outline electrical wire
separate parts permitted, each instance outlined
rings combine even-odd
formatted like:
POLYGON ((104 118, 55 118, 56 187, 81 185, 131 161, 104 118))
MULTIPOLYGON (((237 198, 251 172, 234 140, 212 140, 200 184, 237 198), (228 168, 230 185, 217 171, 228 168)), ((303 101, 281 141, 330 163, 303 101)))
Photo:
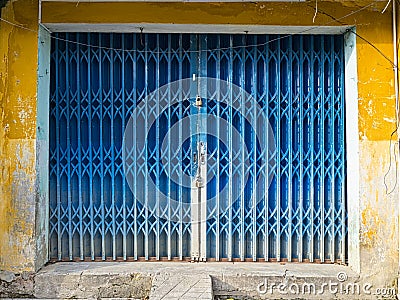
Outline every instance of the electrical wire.
POLYGON ((28 28, 19 24, 17 24, 7 20, 0 17, 0 21, 1 21, 12 26, 16 27, 29 31, 37 33, 39 31, 32 29, 28 28))
POLYGON ((318 0, 315 0, 315 12, 313 17, 312 22, 315 23, 315 21, 318 11, 318 0))
MULTIPOLYGON (((399 108, 399 104, 396 99, 395 105, 396 113, 395 119, 396 125, 390 136, 389 143, 389 165, 387 171, 384 176, 383 180, 385 187, 386 195, 389 195, 394 192, 398 182, 398 169, 396 151, 396 146, 393 153, 395 160, 395 182, 394 186, 390 191, 387 182, 387 178, 392 168, 392 157, 391 150, 393 137, 398 131, 399 127, 398 112, 399 108)), ((399 70, 398 69, 397 62, 393 61, 371 42, 362 36, 357 33, 351 28, 350 28, 345 31, 351 33, 365 42, 373 48, 383 57, 389 62, 395 71, 399 70)), ((388 1, 382 13, 384 13, 388 7, 392 0, 388 0, 388 1)), ((339 22, 341 20, 334 18, 336 17, 331 16, 334 20, 339 22)), ((395 4, 393 1, 393 9, 395 9, 395 4)), ((396 43, 396 51, 398 51, 396 43)))
MULTIPOLYGON (((270 43, 278 41, 295 35, 299 35, 304 34, 317 29, 322 28, 336 22, 338 22, 343 19, 347 18, 368 8, 381 0, 375 0, 370 3, 341 17, 332 20, 321 25, 314 26, 298 32, 296 33, 288 34, 274 38, 263 43, 247 45, 241 45, 209 49, 191 50, 184 51, 187 53, 197 53, 206 52, 221 51, 233 49, 238 49, 252 47, 259 47, 264 46, 270 43)), ((51 35, 51 38, 57 40, 85 47, 93 48, 103 50, 112 51, 116 51, 138 53, 149 53, 160 54, 169 53, 168 50, 164 51, 141 50, 133 49, 126 49, 109 47, 98 45, 93 45, 67 39, 51 35)), ((2 21, 8 24, 24 29, 35 32, 37 31, 23 26, 9 21, 4 19, 0 17, 0 21, 2 21)), ((39 25, 47 31, 47 32, 52 33, 47 27, 40 23, 39 25)))
POLYGON ((384 14, 382 13, 386 13, 385 12, 389 6, 389 4, 390 4, 392 0, 388 0, 386 5, 382 11, 381 13, 384 14))
MULTIPOLYGON (((392 141, 393 135, 397 132, 398 128, 398 126, 391 134, 389 142, 389 167, 387 171, 384 176, 384 182, 386 195, 389 195, 395 191, 397 185, 398 179, 398 168, 396 152, 396 147, 393 147, 393 152, 395 160, 395 183, 392 189, 389 192, 389 188, 387 182, 387 177, 389 174, 391 170, 392 160, 391 150, 392 146, 392 141)), ((399 144, 398 142, 393 145, 399 144)))
MULTIPOLYGON (((395 130, 391 134, 389 144, 389 166, 387 171, 384 177, 384 183, 387 196, 394 192, 397 185, 398 179, 398 166, 396 154, 396 145, 393 151, 395 159, 395 182, 394 186, 390 192, 388 192, 388 186, 386 181, 388 175, 391 170, 392 165, 391 152, 391 146, 393 135, 398 132, 399 126, 399 105, 398 98, 399 100, 398 93, 398 81, 396 76, 398 75, 398 57, 397 52, 398 54, 397 39, 397 31, 396 1, 393 0, 393 10, 392 14, 393 36, 394 59, 396 64, 394 67, 394 72, 396 72, 395 77, 395 94, 396 92, 395 98, 396 114, 395 118, 396 122, 396 126, 395 130)), ((391 1, 389 0, 387 6, 384 8, 386 9, 391 1)), ((399 144, 399 142, 396 143, 399 144)))
POLYGON ((371 42, 367 40, 367 39, 363 37, 353 30, 353 29, 350 28, 345 31, 353 34, 364 41, 372 47, 383 57, 390 63, 393 68, 397 67, 396 66, 396 64, 387 56, 378 48, 371 42))

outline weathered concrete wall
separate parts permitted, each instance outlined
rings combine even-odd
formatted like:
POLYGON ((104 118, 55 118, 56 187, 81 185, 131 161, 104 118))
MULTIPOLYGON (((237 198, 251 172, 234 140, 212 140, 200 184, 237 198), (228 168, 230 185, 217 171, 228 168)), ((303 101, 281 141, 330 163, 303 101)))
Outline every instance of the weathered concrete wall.
MULTIPOLYGON (((361 251, 361 268, 362 274, 365 280, 374 284, 375 287, 382 287, 394 285, 397 276, 398 256, 398 248, 397 244, 398 238, 398 213, 398 193, 394 191, 391 195, 386 195, 386 188, 383 181, 385 174, 388 170, 389 148, 389 143, 385 141, 373 141, 363 140, 360 144, 360 154, 364 154, 360 163, 361 191, 360 195, 361 201, 361 229, 360 233, 361 251)), ((394 161, 392 161, 392 172, 387 178, 387 183, 389 191, 393 188, 395 183, 394 174, 395 170, 394 161)))
POLYGON ((35 229, 35 210, 36 193, 35 189, 36 133, 36 106, 37 66, 37 29, 38 1, 24 0, 10 1, 2 10, 2 18, 21 25, 29 30, 22 29, 0 21, 0 269, 4 269, 19 273, 26 271, 34 271, 37 267, 35 260, 36 256, 35 229))

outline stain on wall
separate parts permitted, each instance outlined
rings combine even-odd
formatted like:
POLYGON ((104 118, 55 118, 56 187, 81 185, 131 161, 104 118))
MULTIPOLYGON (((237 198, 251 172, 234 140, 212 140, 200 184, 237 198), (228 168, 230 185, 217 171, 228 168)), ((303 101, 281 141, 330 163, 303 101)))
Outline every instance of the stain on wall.
MULTIPOLYGON (((386 194, 386 188, 383 179, 388 170, 389 156, 389 143, 385 141, 369 141, 365 140, 360 143, 360 154, 364 154, 361 158, 360 165, 361 189, 360 187, 361 217, 360 235, 361 251, 361 267, 363 278, 376 287, 384 287, 392 285, 397 276, 398 268, 398 194, 396 189, 391 193, 395 184, 395 165, 387 177, 387 187, 390 194, 386 194)), ((392 160, 392 164, 396 163, 392 160)))

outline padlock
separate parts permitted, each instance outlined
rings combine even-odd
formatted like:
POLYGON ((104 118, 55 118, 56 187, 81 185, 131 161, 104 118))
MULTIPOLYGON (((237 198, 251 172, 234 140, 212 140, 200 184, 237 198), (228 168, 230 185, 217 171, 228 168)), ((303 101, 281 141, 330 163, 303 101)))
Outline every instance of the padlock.
POLYGON ((197 176, 195 182, 196 187, 199 188, 203 187, 204 186, 204 182, 203 178, 202 178, 199 176, 197 176))
POLYGON ((198 96, 196 97, 195 106, 200 107, 202 106, 202 100, 200 96, 198 96))

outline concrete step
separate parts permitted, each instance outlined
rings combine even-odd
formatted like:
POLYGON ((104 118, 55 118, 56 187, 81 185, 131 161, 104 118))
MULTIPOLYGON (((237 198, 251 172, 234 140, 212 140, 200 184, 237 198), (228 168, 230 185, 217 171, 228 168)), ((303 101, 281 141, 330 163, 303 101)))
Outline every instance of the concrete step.
POLYGON ((152 300, 227 299, 338 299, 373 299, 369 295, 363 294, 363 286, 358 275, 346 266, 317 264, 289 263, 285 264, 273 263, 246 263, 210 262, 204 263, 170 262, 77 262, 66 263, 62 262, 46 266, 34 276, 33 297, 44 299, 106 299, 148 299, 152 300), (361 287, 361 292, 353 291, 348 292, 347 288, 356 289, 361 287))
POLYGON ((137 270, 134 265, 121 265, 117 263, 82 263, 58 263, 44 267, 35 277, 34 294, 35 298, 50 299, 111 299, 147 299, 152 285, 152 275, 147 272, 142 272, 137 270))

